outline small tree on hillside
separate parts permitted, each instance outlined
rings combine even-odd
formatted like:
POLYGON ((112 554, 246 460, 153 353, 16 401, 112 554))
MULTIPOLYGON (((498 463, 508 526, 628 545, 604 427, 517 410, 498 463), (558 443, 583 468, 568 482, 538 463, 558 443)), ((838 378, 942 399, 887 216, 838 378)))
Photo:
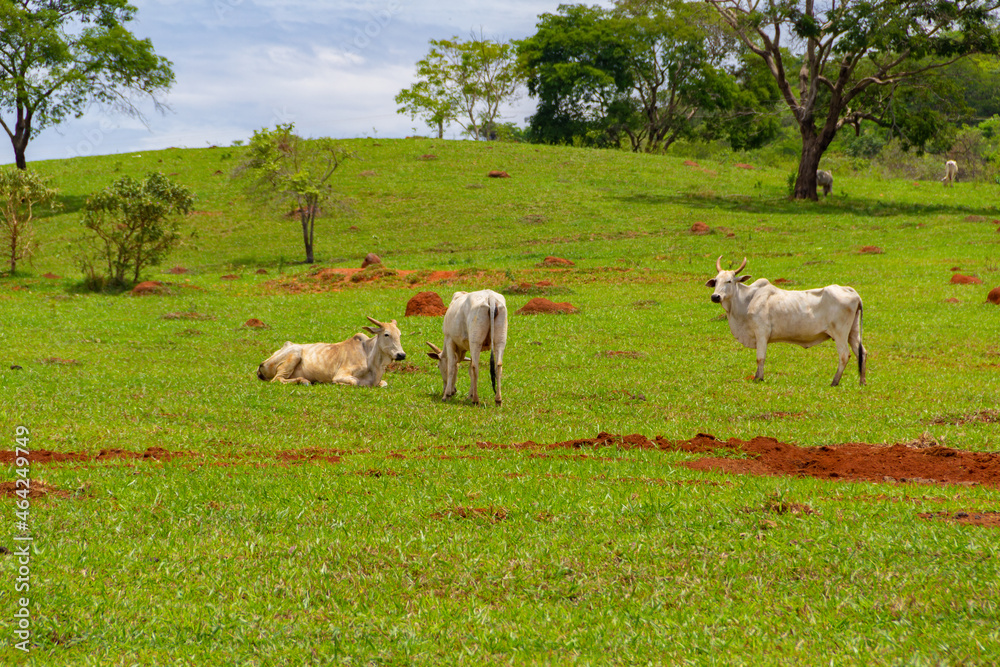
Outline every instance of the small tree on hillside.
POLYGON ((516 101, 523 78, 518 68, 515 47, 512 43, 496 42, 474 34, 470 40, 464 42, 455 37, 450 40, 430 40, 431 50, 425 58, 417 62, 418 82, 397 94, 395 101, 402 106, 396 112, 407 113, 412 118, 419 117, 438 130, 438 138, 442 138, 445 125, 451 122, 459 124, 468 135, 474 139, 491 138, 499 119, 501 105, 516 101))
POLYGON ((334 200, 334 194, 329 181, 338 167, 353 155, 328 138, 304 139, 294 134, 294 123, 278 124, 273 130, 265 128, 255 132, 249 143, 247 157, 233 175, 250 179, 249 189, 252 194, 263 198, 294 202, 302 230, 306 258, 305 263, 314 263, 314 238, 315 220, 320 209, 334 200))
POLYGON ((5 168, 0 171, 0 240, 3 244, 4 253, 9 261, 10 273, 15 274, 18 260, 30 258, 37 246, 34 236, 33 223, 35 207, 51 203, 58 192, 48 187, 46 181, 34 171, 5 168))
MULTIPOLYGON (((127 176, 88 198, 83 223, 97 246, 97 260, 106 263, 108 282, 119 287, 139 280, 143 269, 160 263, 178 241, 179 216, 188 213, 193 205, 193 197, 186 187, 176 184, 160 173, 151 173, 141 182, 127 176)), ((90 273, 89 259, 84 259, 84 270, 90 273)))

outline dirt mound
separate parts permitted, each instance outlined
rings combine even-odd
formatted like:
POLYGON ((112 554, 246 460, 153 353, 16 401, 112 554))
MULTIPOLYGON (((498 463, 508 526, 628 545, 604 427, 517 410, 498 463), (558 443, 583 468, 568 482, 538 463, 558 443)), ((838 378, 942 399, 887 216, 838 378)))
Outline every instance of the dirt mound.
POLYGON ((382 262, 381 258, 377 255, 373 253, 368 253, 365 257, 361 265, 361 268, 364 269, 371 265, 376 264, 381 264, 382 262))
POLYGON ((562 312, 565 313, 574 313, 578 312, 578 308, 567 302, 556 303, 541 297, 536 297, 531 300, 515 313, 520 314, 538 314, 562 312))
POLYGON ((691 233, 697 235, 704 235, 712 232, 711 228, 705 223, 700 221, 696 221, 691 225, 690 230, 691 233))
POLYGON ((621 450, 648 449, 715 455, 682 464, 692 469, 734 474, 749 474, 775 476, 804 476, 835 480, 904 483, 983 485, 1000 489, 1000 453, 962 451, 938 445, 924 447, 901 444, 885 446, 856 443, 805 448, 761 436, 745 441, 733 438, 723 442, 708 434, 699 434, 686 441, 669 441, 658 435, 653 441, 639 434, 621 436, 602 432, 596 438, 574 440, 544 445, 530 441, 509 445, 499 445, 487 442, 476 443, 482 449, 516 449, 523 450, 594 449, 611 446, 621 450), (727 458, 726 453, 743 455, 747 458, 727 458))
POLYGON ((240 276, 235 274, 227 274, 220 276, 221 281, 222 280, 236 280, 240 278, 240 276))
POLYGON ((169 288, 159 281, 143 281, 138 284, 131 290, 131 296, 166 295, 170 293, 169 288))
POLYGON ((973 276, 969 276, 955 273, 951 278, 950 281, 951 284, 982 284, 982 280, 977 277, 973 276))
POLYGON ((407 302, 405 314, 406 317, 415 316, 443 316, 447 309, 441 297, 436 292, 430 291, 418 293, 407 302))
POLYGON ((558 267, 565 266, 572 266, 576 265, 573 261, 566 259, 552 256, 548 256, 543 260, 535 265, 538 268, 558 267))
MULTIPOLYGON (((37 498, 52 495, 62 497, 68 497, 69 493, 39 480, 31 480, 27 492, 28 498, 37 498)), ((0 482, 0 497, 17 497, 18 490, 23 494, 25 490, 23 486, 18 487, 16 481, 0 482)))
POLYGON ((179 266, 175 266, 167 271, 168 274, 179 275, 191 273, 189 269, 179 266))
POLYGON ((58 275, 51 273, 47 273, 42 275, 43 278, 50 279, 59 279, 62 277, 58 275))
POLYGON ((510 175, 505 171, 497 170, 493 170, 486 175, 490 178, 510 178, 510 175))
POLYGON ((264 322, 257 318, 250 318, 244 323, 244 327, 252 328, 265 329, 269 327, 264 322))
POLYGON ((1000 305, 1000 286, 999 286, 992 289, 989 293, 987 297, 987 301, 994 304, 1000 305))
POLYGON ((859 251, 860 254, 883 254, 884 250, 880 247, 876 246, 863 246, 859 251))
MULTIPOLYGON (((148 447, 144 452, 135 452, 119 449, 102 449, 96 455, 83 452, 56 452, 42 449, 30 451, 27 459, 32 463, 39 463, 86 462, 118 459, 145 460, 170 460, 177 457, 190 456, 190 452, 172 452, 159 447, 148 447)), ((0 464, 10 465, 15 459, 15 451, 0 451, 0 464)))
POLYGON ((268 270, 264 268, 258 268, 255 273, 259 275, 266 275, 268 274, 268 270))

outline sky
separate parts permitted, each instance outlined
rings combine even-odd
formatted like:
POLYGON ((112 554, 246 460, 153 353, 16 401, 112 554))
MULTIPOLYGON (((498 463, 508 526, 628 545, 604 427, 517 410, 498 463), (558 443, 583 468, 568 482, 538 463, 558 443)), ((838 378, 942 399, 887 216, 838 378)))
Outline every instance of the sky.
MULTIPOLYGON (((129 27, 136 36, 150 39, 157 53, 172 61, 176 82, 163 99, 171 110, 161 115, 150 103, 140 105, 146 122, 93 107, 86 114, 36 134, 27 150, 27 161, 135 152, 173 147, 229 146, 234 140, 247 140, 256 129, 292 121, 301 136, 343 138, 376 137, 390 138, 433 133, 422 121, 396 112, 395 94, 415 82, 415 63, 429 52, 429 39, 469 38, 473 31, 500 42, 534 35, 539 14, 556 11, 560 0, 504 0, 500 2, 441 0, 131 0, 138 12, 129 27)), ((535 106, 526 95, 513 107, 505 110, 504 119, 522 125, 535 106)), ((13 151, 7 142, 0 146, 0 164, 13 163, 13 151)), ((461 138, 459 126, 452 126, 445 137, 461 138)))

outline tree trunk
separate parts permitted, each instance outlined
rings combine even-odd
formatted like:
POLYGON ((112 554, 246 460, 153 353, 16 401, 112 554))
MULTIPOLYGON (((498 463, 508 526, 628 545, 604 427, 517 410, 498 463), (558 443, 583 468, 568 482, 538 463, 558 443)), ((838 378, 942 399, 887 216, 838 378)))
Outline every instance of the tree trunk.
POLYGON ((802 131, 802 151, 793 194, 793 199, 804 199, 817 200, 817 179, 816 174, 824 149, 819 136, 812 132, 802 131))
POLYGON ((304 245, 306 256, 305 262, 308 264, 314 263, 312 236, 311 231, 310 216, 307 207, 300 207, 300 218, 302 226, 304 245))
POLYGON ((26 149, 30 139, 31 131, 30 121, 20 116, 15 125, 15 130, 13 135, 9 135, 11 140, 13 149, 15 156, 15 167, 21 170, 26 170, 26 149))

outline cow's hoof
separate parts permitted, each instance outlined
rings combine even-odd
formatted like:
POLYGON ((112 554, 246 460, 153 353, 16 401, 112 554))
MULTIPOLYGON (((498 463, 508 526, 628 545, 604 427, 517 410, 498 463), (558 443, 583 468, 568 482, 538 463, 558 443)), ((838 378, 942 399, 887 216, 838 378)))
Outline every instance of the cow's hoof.
POLYGON ((502 399, 495 399, 495 402, 497 406, 501 406, 502 404, 502 399))

